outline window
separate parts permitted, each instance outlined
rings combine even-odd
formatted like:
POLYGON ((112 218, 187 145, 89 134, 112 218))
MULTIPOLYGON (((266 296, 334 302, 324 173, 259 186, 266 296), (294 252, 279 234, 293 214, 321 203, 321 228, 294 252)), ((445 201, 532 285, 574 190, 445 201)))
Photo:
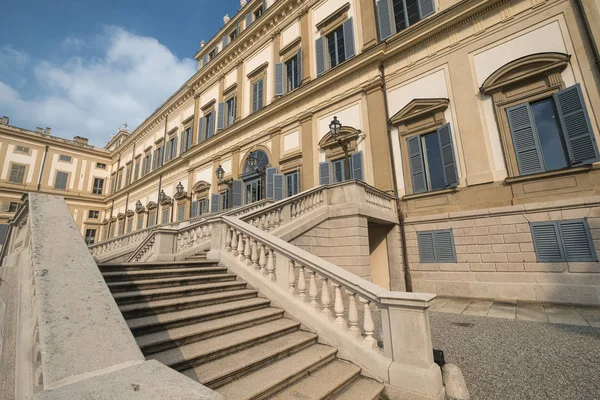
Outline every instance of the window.
POLYGON ((131 182, 131 178, 132 168, 131 164, 130 164, 126 166, 125 183, 125 185, 129 185, 131 182))
POLYGON ((140 230, 143 229, 143 222, 144 214, 140 214, 137 216, 136 229, 136 230, 140 230))
POLYGON ((456 263, 456 256, 452 230, 437 230, 435 231, 427 231, 417 232, 417 238, 419 253, 420 263, 456 263))
POLYGON ((230 42, 234 41, 237 37, 238 36, 238 32, 236 28, 235 30, 230 33, 229 38, 229 42, 230 42))
POLYGON ((164 208, 162 211, 162 219, 161 223, 164 224, 169 223, 169 219, 170 209, 168 208, 164 208))
POLYGON ((20 203, 14 202, 5 201, 1 203, 2 205, 1 211, 3 212, 14 213, 16 212, 19 204, 20 203))
POLYGON ((178 206, 177 211, 177 221, 181 221, 185 219, 185 204, 182 204, 178 206))
POLYGON ((299 86, 301 78, 298 74, 299 69, 298 58, 295 56, 289 60, 285 63, 286 77, 286 92, 290 92, 299 86))
POLYGON ((149 213, 148 218, 148 227, 154 226, 156 221, 156 211, 153 211, 149 213))
POLYGON ((519 173, 525 175, 589 164, 600 159, 590 122, 579 84, 575 85, 545 98, 532 102, 522 103, 506 109, 509 127, 516 155, 519 173))
POLYGON ((120 190, 122 186, 123 170, 124 169, 120 169, 118 172, 117 179, 117 190, 120 190))
POLYGON ((332 161, 326 161, 319 164, 319 184, 322 185, 333 183, 342 182, 348 179, 354 179, 363 180, 364 176, 363 171, 363 167, 362 150, 353 154, 349 158, 349 165, 350 177, 346 178, 345 158, 332 161), (333 180, 331 176, 331 175, 333 175, 333 180))
POLYGON ((453 187, 458 185, 458 175, 454 155, 450 125, 446 123, 436 131, 428 134, 413 136, 407 139, 407 143, 412 181, 413 193, 419 193, 453 187))
POLYGON ((215 58, 217 54, 217 50, 215 47, 208 55, 209 60, 211 60, 215 58))
POLYGON ((379 36, 381 41, 395 33, 399 32, 416 23, 427 16, 435 12, 435 7, 434 0, 377 0, 377 13, 379 25, 379 36))
POLYGON ((120 219, 118 222, 118 235, 124 235, 125 223, 124 219, 120 219))
POLYGON ((199 200, 192 202, 192 205, 191 216, 194 217, 202 215, 208 212, 208 208, 209 206, 207 197, 199 200))
POLYGON ((133 224, 133 216, 132 216, 127 219, 127 233, 128 233, 132 232, 133 224))
POLYGON ((96 168, 106 170, 107 166, 105 163, 96 163, 96 168))
POLYGON ((229 208, 230 206, 230 190, 229 188, 224 191, 220 193, 221 205, 221 210, 225 210, 229 208))
POLYGON ((349 18, 338 28, 325 36, 322 36, 316 40, 316 52, 317 76, 323 73, 327 70, 336 66, 355 55, 354 42, 354 36, 353 19, 349 18))
POLYGON ((286 197, 289 197, 294 195, 300 192, 299 172, 297 171, 296 171, 286 174, 285 173, 286 191, 286 197))
POLYGON ((180 154, 185 152, 191 148, 192 144, 193 133, 192 132, 192 127, 190 126, 181 132, 181 145, 180 154))
POLYGON ((72 157, 68 155, 61 155, 63 154, 59 155, 59 160, 65 162, 70 162, 72 161, 72 157))
POLYGON ((252 112, 255 112, 263 108, 264 104, 264 78, 260 79, 253 83, 252 88, 252 112))
POLYGON ((5 243, 6 237, 8 230, 8 224, 0 224, 0 245, 2 245, 5 243))
POLYGON ((275 95, 278 96, 288 93, 296 89, 300 85, 302 78, 301 65, 302 49, 298 49, 297 54, 285 62, 275 64, 275 95))
POLYGON ((116 188, 116 173, 113 173, 111 176, 111 193, 114 193, 116 188))
POLYGON ((57 189, 62 190, 66 190, 69 176, 69 174, 65 172, 57 171, 55 181, 54 188, 57 189))
POLYGON ((13 183, 22 184, 23 184, 24 180, 24 176, 26 171, 26 167, 25 165, 17 164, 12 164, 9 178, 9 182, 13 183))
POLYGON ((23 154, 29 154, 30 149, 29 147, 17 145, 15 149, 15 152, 23 154))
POLYGON ((256 20, 262 16, 264 12, 263 7, 261 7, 254 11, 254 20, 256 20))
POLYGON ((236 106, 236 97, 234 96, 230 98, 225 102, 225 127, 229 126, 233 124, 235 120, 236 106))
POLYGON ((96 229, 86 229, 85 238, 85 243, 88 245, 90 245, 94 243, 95 241, 96 233, 96 229))
POLYGON ((532 222, 530 225, 535 250, 538 262, 572 262, 597 261, 597 259, 587 220, 583 219, 578 219, 574 220, 570 220, 546 222, 532 222))
POLYGON ((151 170, 152 164, 151 166, 152 159, 152 155, 150 152, 146 152, 144 157, 142 165, 142 176, 143 176, 151 172, 151 170))
POLYGON ((135 181, 139 178, 140 166, 140 160, 139 158, 135 160, 134 170, 134 174, 133 179, 135 181))
POLYGON ((88 213, 88 218, 91 219, 98 219, 99 217, 99 211, 97 210, 89 210, 88 213))
POLYGON ((95 194, 100 195, 103 193, 104 179, 100 178, 94 178, 93 188, 92 193, 95 194))
POLYGON ((199 143, 214 136, 215 130, 215 111, 205 112, 204 117, 200 118, 199 133, 199 143))
POLYGON ((115 224, 113 222, 111 225, 110 223, 109 234, 109 238, 110 238, 114 237, 115 228, 115 224))

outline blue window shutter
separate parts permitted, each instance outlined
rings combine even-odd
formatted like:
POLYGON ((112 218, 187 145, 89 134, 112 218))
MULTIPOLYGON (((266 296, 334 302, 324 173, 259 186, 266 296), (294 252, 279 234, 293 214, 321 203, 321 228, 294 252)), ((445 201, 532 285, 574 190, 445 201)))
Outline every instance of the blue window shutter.
POLYGON ((185 135, 185 131, 181 131, 180 136, 180 154, 182 153, 186 150, 185 147, 187 143, 187 141, 184 136, 185 135))
POLYGON ((245 15, 245 27, 246 29, 252 24, 253 14, 250 12, 245 15))
POLYGON ((192 199, 191 206, 191 217, 195 217, 197 214, 197 205, 198 207, 197 201, 193 201, 192 199))
POLYGON ((264 79, 261 79, 258 83, 258 109, 260 109, 263 107, 264 103, 264 79))
POLYGON ((207 138, 214 136, 215 130, 215 112, 214 110, 210 113, 211 117, 209 121, 207 133, 207 138))
POLYGON ((300 86, 300 85, 302 81, 302 48, 300 48, 297 53, 297 59, 296 78, 296 87, 300 86))
POLYGON ((352 153, 351 160, 351 168, 352 177, 353 179, 364 180, 363 171, 363 162, 362 151, 360 151, 353 154, 352 153))
POLYGON ((321 162, 319 165, 319 184, 321 185, 325 185, 330 184, 331 179, 330 172, 330 164, 327 160, 326 162, 321 162))
POLYGON ((218 194, 211 194, 211 207, 210 211, 213 212, 217 212, 219 211, 220 201, 220 195, 218 194))
POLYGON ((200 143, 205 139, 204 135, 205 125, 205 119, 204 117, 200 117, 199 120, 198 139, 198 143, 200 143))
POLYGON ((274 197, 275 201, 282 200, 284 196, 284 192, 283 190, 284 186, 283 182, 285 177, 281 174, 274 174, 273 178, 274 192, 274 197))
POLYGON ((599 156, 593 132, 579 83, 553 95, 557 106, 558 115, 565 138, 570 159, 572 165, 579 165, 588 164, 599 160, 599 156))
POLYGON ((566 260, 567 261, 573 262, 596 261, 597 259, 587 222, 584 218, 575 220, 557 221, 556 223, 558 226, 566 260))
POLYGON ((446 183, 446 187, 454 187, 458 185, 458 176, 453 146, 450 124, 448 122, 437 130, 441 153, 442 162, 444 171, 444 178, 446 183))
POLYGON ((380 40, 384 40, 392 35, 392 27, 390 13, 389 4, 388 0, 377 0, 377 12, 379 27, 379 36, 380 40))
POLYGON ((530 226, 533 239, 534 247, 538 262, 548 262, 565 261, 564 250, 560 242, 560 235, 557 222, 532 222, 530 226))
POLYGON ((275 96, 280 96, 284 94, 284 67, 283 63, 276 63, 275 66, 275 96))
POLYGON ((267 1, 265 0, 263 0, 263 11, 264 13, 267 9, 267 1))
POLYGON ((203 55, 202 58, 202 66, 204 67, 208 62, 208 55, 203 55))
POLYGON ((252 103, 252 112, 256 112, 258 109, 258 82, 256 82, 253 84, 252 103))
POLYGON ((187 138, 187 147, 188 151, 192 146, 193 142, 193 127, 190 127, 188 131, 187 138))
POLYGON ((423 161, 421 143, 420 136, 414 136, 407 140, 410 167, 412 180, 413 192, 414 194, 426 192, 427 188, 425 175, 423 161))
MULTIPOLYGON (((166 145, 166 150, 164 156, 164 160, 165 162, 170 160, 171 154, 172 142, 169 140, 166 145)), ((155 157, 156 159, 156 154, 155 157)))
POLYGON ((229 111, 231 114, 229 118, 228 125, 232 125, 235 121, 235 114, 237 97, 235 95, 232 99, 232 110, 229 111))
POLYGON ((324 43, 324 39, 325 38, 321 37, 316 40, 315 44, 316 48, 316 64, 317 76, 320 75, 325 72, 325 64, 324 43))
POLYGON ((243 203, 243 181, 241 180, 234 180, 232 183, 232 206, 234 207, 241 206, 243 203))
POLYGON ((420 18, 423 18, 435 12, 435 7, 434 0, 418 0, 418 6, 420 18))
POLYGON ((455 245, 454 244, 452 231, 448 229, 449 230, 438 230, 434 232, 435 248, 436 258, 437 262, 442 263, 455 263, 456 261, 455 245))
POLYGON ((266 198, 270 199, 274 198, 274 180, 273 176, 277 173, 277 168, 275 167, 270 167, 266 169, 266 174, 265 178, 266 182, 266 198))
POLYGON ((217 114, 218 120, 217 125, 217 129, 220 130, 224 129, 225 125, 225 104, 224 102, 220 102, 219 104, 218 102, 218 116, 217 114))
POLYGON ((355 55, 354 37, 353 18, 351 17, 343 23, 343 33, 345 49, 345 59, 349 59, 355 55))
POLYGON ((176 135, 173 139, 173 145, 171 151, 171 159, 173 159, 177 157, 177 145, 178 139, 176 135))
POLYGON ((520 173, 521 175, 525 175, 537 173, 545 171, 536 128, 534 122, 532 113, 528 103, 524 103, 509 108, 506 110, 508 118, 509 126, 511 132, 520 173))
POLYGON ((223 36, 222 41, 222 49, 223 49, 228 45, 229 41, 229 37, 227 36, 223 36))
POLYGON ((420 263, 435 263, 437 259, 435 249, 435 245, 434 232, 428 231, 430 232, 417 232, 417 238, 419 254, 420 263))

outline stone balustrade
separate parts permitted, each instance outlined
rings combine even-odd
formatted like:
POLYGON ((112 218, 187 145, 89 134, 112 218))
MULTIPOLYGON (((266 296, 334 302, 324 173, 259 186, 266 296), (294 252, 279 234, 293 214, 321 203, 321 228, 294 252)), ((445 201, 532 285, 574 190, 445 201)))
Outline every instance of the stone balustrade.
MULTIPOLYGON (((443 391, 440 369, 434 364, 427 308, 434 295, 422 293, 391 292, 286 242, 268 232, 268 226, 261 222, 279 218, 276 208, 270 211, 262 210, 263 216, 276 215, 265 219, 253 216, 248 223, 236 218, 221 216, 214 224, 209 258, 217 259, 305 324, 336 345, 345 354, 397 390, 404 393, 416 392, 428 398, 437 398, 443 391)), ((311 197, 317 201, 305 201, 305 209, 319 202, 319 190, 311 197)))

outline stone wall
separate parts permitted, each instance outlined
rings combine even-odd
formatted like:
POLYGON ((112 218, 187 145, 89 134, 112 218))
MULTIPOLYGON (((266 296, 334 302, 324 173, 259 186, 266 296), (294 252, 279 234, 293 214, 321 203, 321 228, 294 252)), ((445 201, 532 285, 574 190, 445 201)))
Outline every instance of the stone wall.
POLYGON ((551 263, 537 262, 529 222, 535 222, 587 218, 596 251, 600 255, 600 198, 563 201, 542 205, 523 205, 466 212, 460 212, 408 219, 406 228, 408 256, 414 291, 429 292, 444 296, 452 296, 587 304, 600 304, 600 262, 555 262, 551 263), (452 228, 454 238, 457 263, 420 263, 416 232, 421 231, 452 228))

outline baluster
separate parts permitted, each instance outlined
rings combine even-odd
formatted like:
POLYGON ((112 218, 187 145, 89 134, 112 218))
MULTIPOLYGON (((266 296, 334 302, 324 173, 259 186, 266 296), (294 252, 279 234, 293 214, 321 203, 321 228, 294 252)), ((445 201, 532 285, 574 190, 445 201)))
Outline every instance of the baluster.
POLYGON ((296 283, 295 268, 294 261, 290 260, 288 266, 289 264, 288 271, 288 283, 289 287, 288 289, 290 293, 294 294, 295 292, 295 281, 296 283))
POLYGON ((318 290, 315 276, 315 272, 311 270, 308 271, 309 275, 309 291, 310 305, 317 309, 318 306, 317 298, 318 294, 318 290))
POLYGON ((301 199, 300 202, 300 215, 303 215, 305 212, 305 199, 301 199))
POLYGON ((374 336, 373 337, 374 331, 374 324, 371 312, 370 304, 369 300, 360 297, 360 302, 363 303, 364 310, 364 314, 363 318, 364 318, 363 326, 365 333, 363 340, 368 347, 374 347, 376 343, 374 336))
POLYGON ((284 220, 283 215, 283 209, 281 208, 279 209, 278 210, 278 227, 279 225, 280 227, 284 220))
POLYGON ((274 250, 270 248, 267 248, 268 258, 266 266, 267 276, 270 281, 273 281, 275 277, 274 273, 274 269, 275 261, 274 259, 275 255, 274 250))
POLYGON ((295 219, 296 218, 295 207, 295 203, 291 203, 290 206, 290 214, 291 220, 295 219))
POLYGON ((260 218, 260 228, 262 231, 266 231, 266 216, 264 215, 263 214, 260 218))
POLYGON ((252 252, 251 251, 251 246, 250 239, 247 235, 243 238, 245 239, 244 256, 246 263, 247 266, 250 266, 252 264, 251 257, 252 252))
POLYGON ((297 285, 298 297, 300 297, 302 301, 304 301, 306 297, 306 287, 305 268, 303 265, 299 265, 299 269, 298 280, 297 285))
POLYGON ((231 229, 228 227, 226 227, 226 238, 225 242, 226 246, 226 251, 229 252, 231 251, 231 244, 232 240, 231 235, 231 229))
POLYGON ((343 316, 344 314, 344 307, 340 285, 334 282, 331 284, 334 288, 334 293, 335 298, 334 302, 335 322, 342 327, 346 327, 346 322, 343 316))
POLYGON ((322 285, 321 298, 322 312, 325 317, 329 318, 331 315, 330 305, 331 301, 330 297, 328 284, 328 280, 326 277, 322 277, 322 285))
POLYGON ((244 254, 244 246, 243 235, 240 231, 239 233, 238 240, 238 244, 237 251, 239 258, 239 259, 241 263, 244 259, 243 252, 244 254))
POLYGON ((259 243, 259 256, 258 263, 260 270, 261 275, 265 275, 266 269, 266 261, 265 246, 261 243, 259 243))
POLYGON ((238 249, 237 251, 238 243, 238 232, 232 229, 233 233, 232 241, 231 243, 232 253, 235 258, 238 254, 238 249))
POLYGON ((355 293, 345 290, 349 297, 349 304, 348 315, 349 331, 357 337, 361 337, 361 333, 358 324, 359 317, 358 316, 358 311, 356 301, 356 297, 355 293))
POLYGON ((259 269, 258 261, 259 259, 259 255, 257 245, 257 241, 253 239, 251 241, 251 255, 252 267, 255 271, 259 269))

